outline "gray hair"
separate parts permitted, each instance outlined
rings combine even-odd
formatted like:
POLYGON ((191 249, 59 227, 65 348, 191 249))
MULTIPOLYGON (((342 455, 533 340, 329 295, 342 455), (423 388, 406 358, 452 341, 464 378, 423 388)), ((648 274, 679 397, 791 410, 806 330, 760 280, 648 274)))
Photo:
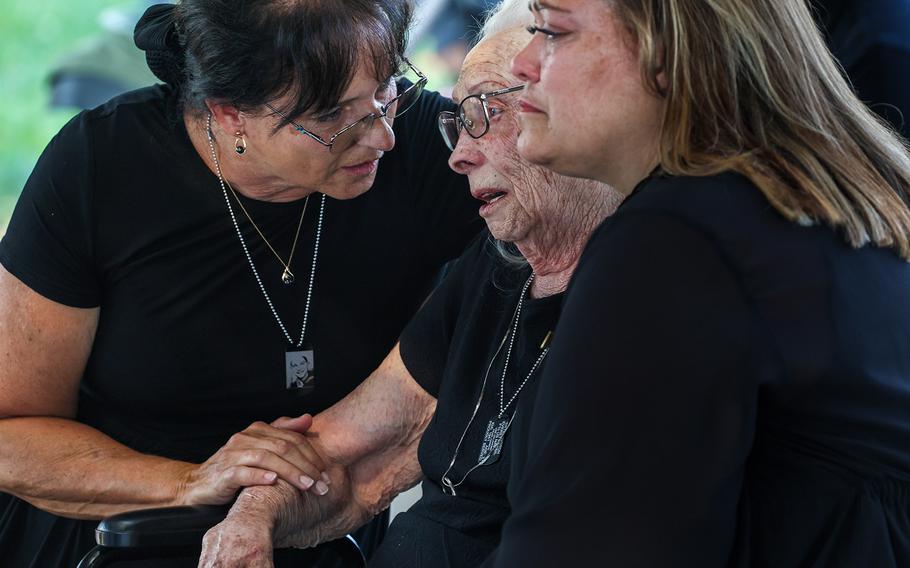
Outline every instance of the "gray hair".
POLYGON ((476 37, 476 42, 478 43, 486 38, 511 28, 530 25, 531 18, 527 0, 504 0, 486 13, 484 22, 476 37))

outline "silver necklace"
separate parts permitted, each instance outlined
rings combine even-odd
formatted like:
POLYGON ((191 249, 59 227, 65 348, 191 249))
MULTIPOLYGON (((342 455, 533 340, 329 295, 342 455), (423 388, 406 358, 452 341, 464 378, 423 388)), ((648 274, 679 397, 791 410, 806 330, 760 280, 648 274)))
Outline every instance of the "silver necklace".
POLYGON ((316 232, 315 242, 302 325, 299 340, 295 343, 278 313, 265 287, 244 239, 230 201, 225 180, 223 176, 214 143, 214 138, 211 127, 212 115, 209 113, 207 120, 207 138, 216 172, 230 216, 243 251, 256 281, 278 325, 291 347, 285 350, 285 388, 306 395, 315 389, 315 375, 314 350, 312 346, 304 344, 315 276, 325 208, 326 195, 322 194, 316 232))
POLYGON ((528 381, 543 361, 549 350, 548 343, 551 333, 547 334, 540 346, 541 352, 524 379, 508 402, 504 402, 504 386, 525 296, 534 278, 533 272, 524 285, 509 327, 489 363, 482 382, 480 394, 471 416, 459 440, 447 469, 442 476, 443 491, 453 496, 457 494, 455 488, 461 485, 472 472, 481 466, 495 463, 501 454, 504 438, 514 418, 516 413, 506 418, 504 413, 516 399, 528 381), (467 433, 476 417, 484 397, 489 374, 495 361, 508 341, 509 345, 504 365, 499 392, 499 414, 488 422, 479 454, 477 463, 466 472, 459 481, 454 482, 448 477, 455 463, 467 433))

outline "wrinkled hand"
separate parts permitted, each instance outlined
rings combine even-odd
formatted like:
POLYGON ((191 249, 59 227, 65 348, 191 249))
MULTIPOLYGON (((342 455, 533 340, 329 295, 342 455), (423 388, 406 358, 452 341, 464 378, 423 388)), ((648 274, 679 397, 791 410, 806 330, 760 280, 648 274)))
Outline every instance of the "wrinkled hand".
POLYGON ((235 513, 233 509, 231 513, 220 523, 209 530, 203 539, 198 568, 273 568, 271 520, 267 514, 259 514, 246 510, 239 510, 235 513))
POLYGON ((303 492, 312 489, 320 496, 328 492, 329 479, 325 472, 327 464, 303 434, 312 424, 312 417, 307 414, 295 419, 283 418, 270 425, 262 422, 256 422, 241 432, 233 435, 228 442, 206 461, 191 470, 185 483, 184 502, 191 505, 200 504, 220 504, 229 503, 243 487, 258 485, 271 485, 278 479, 283 479, 303 492))

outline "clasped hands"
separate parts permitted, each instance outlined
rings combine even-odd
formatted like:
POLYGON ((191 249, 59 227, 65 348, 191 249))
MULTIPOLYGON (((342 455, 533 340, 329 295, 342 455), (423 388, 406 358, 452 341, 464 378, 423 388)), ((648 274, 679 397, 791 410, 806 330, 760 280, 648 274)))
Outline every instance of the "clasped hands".
MULTIPOLYGON (((237 497, 239 491, 247 487, 273 485, 281 479, 300 491, 311 491, 320 496, 327 494, 331 481, 326 472, 328 465, 304 434, 312 427, 313 417, 305 414, 297 418, 280 418, 270 424, 257 422, 231 437, 229 441, 206 461, 193 469, 186 484, 186 502, 193 504, 225 504, 237 497)), ((269 513, 273 510, 265 503, 256 503, 253 495, 241 494, 225 521, 210 530, 205 536, 199 566, 231 566, 253 568, 273 568, 272 543, 273 519, 269 513)))
POLYGON ((190 469, 183 484, 184 502, 193 505, 217 505, 231 502, 243 487, 274 484, 280 478, 302 491, 312 491, 319 495, 324 495, 329 491, 330 479, 326 472, 327 464, 304 434, 312 425, 313 417, 305 414, 297 418, 280 418, 270 424, 256 422, 230 438, 228 442, 206 461, 190 469))

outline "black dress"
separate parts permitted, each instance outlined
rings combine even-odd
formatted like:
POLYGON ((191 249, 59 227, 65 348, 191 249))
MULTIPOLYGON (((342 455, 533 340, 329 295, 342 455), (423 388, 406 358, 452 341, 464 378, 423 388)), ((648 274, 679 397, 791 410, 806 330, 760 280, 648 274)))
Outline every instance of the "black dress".
MULTIPOLYGON (((433 93, 422 96, 415 108, 395 121, 396 147, 381 159, 374 188, 350 201, 326 200, 306 337, 314 346, 316 387, 304 397, 286 389, 285 353, 288 343, 253 276, 232 223, 219 182, 194 151, 176 107, 177 97, 168 87, 157 86, 130 93, 74 118, 48 146, 26 185, 0 248, 0 263, 37 293, 67 306, 102 307, 93 347, 79 390, 78 420, 141 452, 200 463, 252 421, 319 412, 345 396, 377 367, 430 290, 441 265, 458 254, 482 226, 463 176, 452 173, 446 163, 449 154, 434 128, 436 113, 452 104, 433 93)), ((0 496, 0 564, 21 567, 71 566, 92 544, 93 522, 64 519, 39 511, 11 496, 0 496)), ((319 194, 310 199, 293 263, 297 283, 287 287, 280 282, 281 266, 234 203, 235 214, 265 287, 289 334, 297 341, 303 319, 321 201, 319 194)), ((290 251, 304 202, 274 203, 239 198, 277 251, 290 251)))
POLYGON ((854 251, 829 227, 801 227, 782 218, 751 183, 735 174, 705 178, 651 178, 593 235, 571 284, 537 396, 527 446, 527 465, 508 485, 513 512, 505 526, 500 549, 487 565, 496 566, 737 567, 785 568, 860 567, 893 568, 910 566, 910 265, 889 250, 868 246, 854 251))
POLYGON ((401 356, 411 375, 438 400, 437 409, 420 442, 418 456, 424 476, 421 500, 395 518, 382 545, 370 563, 371 567, 403 568, 407 567, 464 568, 478 566, 498 544, 502 525, 510 510, 505 488, 512 469, 522 462, 512 448, 522 446, 541 369, 528 373, 542 353, 540 345, 556 324, 562 300, 561 294, 539 299, 524 298, 505 383, 502 374, 509 342, 495 355, 512 322, 522 287, 530 275, 530 268, 507 267, 485 234, 465 253, 437 291, 406 328, 401 338, 401 356), (500 458, 470 471, 478 463, 486 426, 499 412, 501 386, 506 403, 514 397, 503 416, 514 417, 505 438, 500 458), (445 474, 455 485, 456 496, 444 493, 441 480, 445 474), (455 455, 463 432, 464 439, 455 455))

